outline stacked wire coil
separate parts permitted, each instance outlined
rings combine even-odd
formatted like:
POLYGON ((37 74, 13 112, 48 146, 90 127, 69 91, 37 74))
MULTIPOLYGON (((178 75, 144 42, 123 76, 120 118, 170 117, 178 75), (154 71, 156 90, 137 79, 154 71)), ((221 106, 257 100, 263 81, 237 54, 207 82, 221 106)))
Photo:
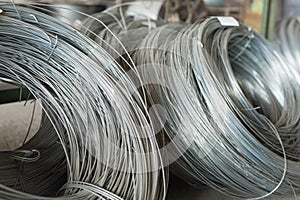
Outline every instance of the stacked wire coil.
POLYGON ((165 199, 168 179, 168 167, 171 163, 171 170, 194 186, 200 186, 204 183, 224 193, 243 198, 263 198, 273 193, 283 194, 300 188, 299 137, 299 94, 298 89, 300 80, 294 71, 264 38, 246 26, 223 26, 217 18, 208 18, 192 24, 166 24, 159 21, 145 20, 135 21, 132 17, 106 12, 87 17, 79 31, 35 9, 52 12, 28 5, 24 6, 11 3, 1 3, 0 26, 0 74, 23 85, 40 101, 44 112, 43 122, 37 135, 15 152, 1 152, 0 198, 8 199, 165 199))
POLYGON ((277 34, 276 43, 279 48, 281 52, 289 63, 294 69, 298 74, 299 72, 299 60, 298 62, 299 54, 299 45, 298 47, 299 37, 300 23, 299 18, 293 17, 295 18, 287 18, 282 20, 279 24, 277 28, 277 34))
MULTIPOLYGON (((22 182, 22 186, 25 190, 14 190, 10 181, 4 178, 1 184, 0 196, 5 199, 47 199, 51 198, 64 199, 159 199, 164 198, 166 186, 164 185, 165 173, 161 169, 161 157, 157 150, 157 143, 155 139, 149 138, 141 138, 140 134, 151 135, 153 131, 140 96, 131 94, 133 83, 124 74, 114 59, 95 43, 71 27, 47 15, 26 6, 5 3, 1 3, 0 30, 0 38, 1 75, 23 85, 40 101, 44 112, 51 123, 58 139, 54 141, 50 140, 36 142, 31 147, 37 151, 41 151, 38 147, 45 142, 51 145, 53 141, 60 145, 59 152, 48 152, 40 155, 39 162, 32 162, 32 169, 43 169, 43 165, 56 166, 61 168, 45 171, 40 181, 28 178, 22 182), (62 178, 60 170, 65 173, 66 182, 59 188, 62 178), (52 184, 51 178, 58 184, 52 184), (48 178, 42 180, 43 176, 48 178)), ((41 129, 44 140, 50 133, 41 129)), ((17 176, 27 177, 31 174, 17 174, 17 176)))
MULTIPOLYGON (((298 78, 275 50, 271 44, 248 27, 241 25, 237 27, 221 25, 217 18, 210 18, 191 25, 181 24, 168 24, 164 25, 146 20, 134 22, 128 18, 122 19, 116 15, 111 18, 109 25, 110 31, 103 29, 91 37, 106 49, 106 43, 103 38, 110 44, 116 44, 115 48, 121 55, 129 52, 142 78, 145 83, 153 82, 153 77, 160 81, 162 86, 159 90, 155 87, 148 87, 152 99, 159 99, 160 104, 166 109, 167 117, 166 125, 164 130, 172 142, 179 134, 181 139, 167 154, 172 156, 173 154, 184 153, 172 168, 176 173, 193 185, 200 185, 204 183, 230 195, 246 198, 262 198, 274 193, 283 194, 299 188, 299 115, 297 114, 299 94, 297 90, 299 83, 298 78), (126 47, 126 51, 119 47, 115 38, 110 35, 111 30, 126 47), (131 28, 131 23, 140 25, 131 28), (124 27, 122 21, 127 22, 124 27)), ((82 32, 87 34, 85 30, 96 29, 98 21, 94 19, 87 19, 82 25, 82 32)), ((103 13, 95 15, 101 21, 109 22, 108 15, 103 13)), ((128 67, 123 63, 124 69, 128 67)))

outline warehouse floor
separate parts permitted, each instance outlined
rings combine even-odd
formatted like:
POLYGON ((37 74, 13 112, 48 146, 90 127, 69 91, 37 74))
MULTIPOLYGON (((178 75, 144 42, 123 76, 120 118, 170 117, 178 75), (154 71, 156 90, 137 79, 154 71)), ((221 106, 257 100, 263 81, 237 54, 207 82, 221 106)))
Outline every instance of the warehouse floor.
MULTIPOLYGON (((34 103, 28 102, 26 106, 24 106, 24 102, 19 102, 10 104, 0 105, 0 150, 7 150, 16 148, 22 144, 30 123, 30 120, 34 106, 34 103)), ((190 200, 202 199, 209 200, 231 200, 235 198, 225 196, 225 195, 208 188, 204 186, 202 189, 198 189, 191 187, 181 180, 173 175, 171 175, 170 180, 169 190, 167 200, 181 200, 185 199, 190 200)), ((30 138, 38 129, 42 111, 40 106, 37 106, 35 111, 34 120, 30 132, 30 138)), ((289 200, 300 199, 300 197, 296 199, 292 193, 281 197, 275 197, 273 196, 266 199, 273 200, 289 200)))

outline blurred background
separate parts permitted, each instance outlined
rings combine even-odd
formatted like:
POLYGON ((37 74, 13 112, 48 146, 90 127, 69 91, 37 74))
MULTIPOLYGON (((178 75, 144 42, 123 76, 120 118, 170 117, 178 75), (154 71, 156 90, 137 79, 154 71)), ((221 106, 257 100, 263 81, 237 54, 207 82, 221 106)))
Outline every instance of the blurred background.
MULTIPOLYGON (((164 18, 165 20, 172 21, 179 21, 177 20, 192 22, 206 16, 232 16, 241 22, 252 27, 259 32, 271 40, 274 39, 275 28, 276 22, 280 21, 283 17, 300 16, 300 0, 152 0, 151 3, 160 6, 155 6, 156 11, 159 7, 159 12, 158 17, 164 18)), ((121 3, 127 5, 134 0, 14 0, 15 3, 26 3, 30 2, 35 3, 42 3, 57 4, 63 7, 79 10, 84 12, 90 14, 103 10, 108 7, 121 3)), ((73 20, 80 20, 84 16, 74 14, 74 12, 69 12, 66 10, 58 10, 55 11, 63 12, 63 15, 73 20)), ((130 7, 139 7, 135 5, 130 6, 123 6, 124 10, 130 7)))

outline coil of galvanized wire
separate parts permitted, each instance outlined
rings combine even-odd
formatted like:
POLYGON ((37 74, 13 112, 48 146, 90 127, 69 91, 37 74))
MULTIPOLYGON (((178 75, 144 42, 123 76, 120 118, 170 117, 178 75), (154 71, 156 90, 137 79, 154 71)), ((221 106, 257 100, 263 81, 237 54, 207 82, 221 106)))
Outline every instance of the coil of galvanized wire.
POLYGON ((279 48, 281 52, 292 67, 299 73, 299 70, 300 66, 298 58, 299 58, 299 37, 300 23, 299 19, 295 17, 296 18, 287 18, 282 20, 279 24, 277 28, 277 37, 275 42, 279 48))
MULTIPOLYGON (((223 192, 236 196, 247 198, 262 198, 274 193, 283 194, 299 187, 299 116, 296 111, 299 105, 297 88, 299 84, 297 78, 271 44, 248 27, 242 25, 236 26, 223 26, 217 18, 210 18, 192 25, 180 24, 167 24, 157 28, 145 25, 145 21, 135 22, 140 24, 139 29, 117 26, 121 23, 113 19, 107 24, 132 57, 132 58, 144 84, 154 83, 146 88, 150 93, 149 99, 154 99, 165 108, 167 119, 164 130, 174 145, 166 151, 171 158, 183 154, 177 162, 176 173, 192 184, 197 185, 205 183, 223 192), (155 84, 162 85, 158 89, 155 84)), ((101 33, 93 33, 93 38, 104 47, 103 40, 99 41, 105 35, 105 41, 116 40, 104 29, 101 33)), ((87 19, 82 25, 82 30, 89 30, 98 26, 98 20, 87 19)), ((122 54, 123 50, 116 45, 115 49, 122 54)), ((104 14, 97 14, 100 21, 104 14)), ((107 42, 113 46, 113 42, 107 42)))
MULTIPOLYGON (((29 5, 22 6, 11 3, 0 3, 1 12, 0 17, 0 75, 20 83, 30 91, 36 99, 40 101, 44 112, 54 129, 59 142, 48 139, 53 133, 50 128, 41 129, 37 136, 41 138, 30 147, 40 152, 39 146, 52 146, 44 153, 39 155, 37 162, 32 162, 29 167, 33 170, 29 174, 27 168, 16 175, 14 169, 1 174, 0 197, 6 199, 110 199, 161 199, 165 197, 166 187, 166 173, 161 169, 162 163, 157 141, 152 137, 154 131, 149 119, 149 115, 140 95, 130 93, 135 90, 133 82, 126 75, 123 70, 108 53, 94 42, 70 26, 36 10, 32 9, 37 7, 29 5), (8 177, 22 177, 21 189, 11 185, 13 181, 8 177), (34 174, 39 178, 30 176, 37 170, 41 172, 46 171, 45 165, 49 167, 56 166, 39 177, 39 173, 34 174), (50 184, 57 180, 61 184, 50 184), (57 150, 51 152, 52 147, 57 150)), ((0 165, 9 164, 3 161, 0 165)), ((8 155, 4 152, 2 157, 8 155)))

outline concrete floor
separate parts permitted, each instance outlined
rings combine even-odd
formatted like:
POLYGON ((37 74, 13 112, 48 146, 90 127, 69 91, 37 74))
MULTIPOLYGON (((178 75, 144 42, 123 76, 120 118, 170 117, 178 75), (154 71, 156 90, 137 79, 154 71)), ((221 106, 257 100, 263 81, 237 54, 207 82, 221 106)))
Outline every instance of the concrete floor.
MULTIPOLYGON (((35 104, 28 102, 25 107, 23 102, 15 103, 3 105, 0 105, 0 151, 14 149, 21 145, 23 142, 29 126, 33 108, 35 104)), ((197 189, 190 186, 178 178, 171 174, 171 178, 167 200, 197 200, 201 199, 210 200, 234 200, 234 198, 219 193, 212 189, 205 187, 205 186, 201 189, 197 189)), ((34 120, 30 132, 30 138, 38 130, 42 112, 40 106, 37 106, 35 111, 34 120)), ((275 197, 273 196, 266 199, 271 200, 289 200, 300 199, 300 193, 299 198, 295 198, 292 194, 288 194, 280 197, 275 197)))

